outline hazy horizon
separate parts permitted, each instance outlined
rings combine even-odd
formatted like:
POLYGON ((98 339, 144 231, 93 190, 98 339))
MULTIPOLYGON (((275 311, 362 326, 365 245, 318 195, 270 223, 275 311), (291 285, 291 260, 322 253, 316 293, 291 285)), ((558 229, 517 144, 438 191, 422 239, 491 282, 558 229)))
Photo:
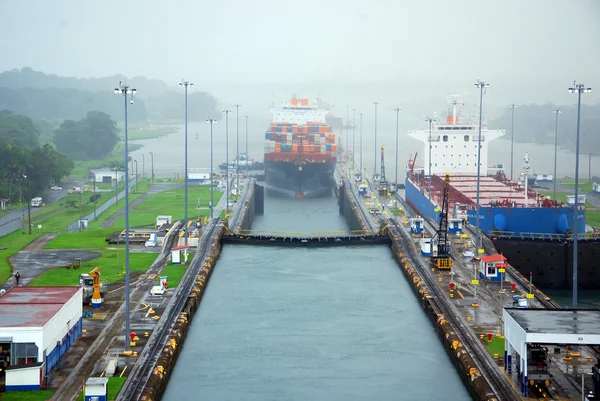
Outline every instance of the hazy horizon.
MULTIPOLYGON (((197 89, 213 92, 224 101, 237 99, 235 91, 291 85, 298 87, 294 92, 335 92, 335 97, 370 104, 380 95, 398 98, 395 102, 473 91, 473 83, 480 79, 491 83, 490 91, 500 104, 510 102, 558 102, 569 97, 565 90, 575 79, 591 87, 599 87, 600 52, 596 43, 600 33, 600 2, 593 0, 564 1, 544 0, 481 2, 476 0, 438 1, 375 1, 370 3, 335 0, 308 0, 286 3, 263 0, 248 2, 226 0, 216 3, 198 2, 171 3, 135 0, 124 2, 109 0, 100 3, 63 0, 52 2, 0 0, 0 34, 4 38, 0 70, 28 67, 50 74, 79 77, 99 77, 120 74, 160 79, 175 86, 182 77, 194 81, 197 89)), ((584 102, 594 102, 591 96, 584 102)))

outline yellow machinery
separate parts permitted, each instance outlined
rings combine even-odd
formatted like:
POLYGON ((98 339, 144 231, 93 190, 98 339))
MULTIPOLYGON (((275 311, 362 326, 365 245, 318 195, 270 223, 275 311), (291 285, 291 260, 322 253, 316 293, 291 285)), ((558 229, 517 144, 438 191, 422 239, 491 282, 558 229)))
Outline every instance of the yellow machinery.
POLYGON ((452 260, 450 256, 450 243, 448 240, 448 216, 449 194, 449 188, 450 176, 448 172, 445 177, 443 191, 443 196, 441 208, 439 227, 435 235, 432 239, 432 249, 431 258, 433 265, 439 269, 452 269, 452 260))
POLYGON ((83 286, 83 304, 90 304, 91 302, 93 308, 101 307, 106 290, 100 281, 100 272, 98 266, 91 271, 87 274, 81 274, 79 280, 81 286, 83 286))

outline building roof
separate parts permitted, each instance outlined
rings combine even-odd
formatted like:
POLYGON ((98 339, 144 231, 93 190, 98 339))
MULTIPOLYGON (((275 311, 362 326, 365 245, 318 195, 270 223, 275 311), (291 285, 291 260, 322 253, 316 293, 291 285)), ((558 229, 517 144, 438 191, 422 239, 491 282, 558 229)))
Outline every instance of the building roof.
POLYGON ((526 333, 587 335, 600 333, 600 309, 533 309, 535 308, 526 309, 506 308, 505 310, 526 333))
POLYGON ((54 304, 58 303, 63 304, 70 300, 79 291, 79 287, 73 286, 40 287, 32 286, 21 286, 19 287, 13 287, 7 291, 4 295, 0 296, 0 310, 6 304, 20 303, 41 304, 47 303, 54 304))
POLYGON ((483 256, 479 259, 485 263, 496 262, 506 261, 508 259, 507 258, 500 254, 494 254, 496 255, 491 255, 483 256))
POLYGON ((13 287, 0 297, 0 328, 15 327, 43 327, 64 305, 81 291, 81 287, 68 287, 13 287))

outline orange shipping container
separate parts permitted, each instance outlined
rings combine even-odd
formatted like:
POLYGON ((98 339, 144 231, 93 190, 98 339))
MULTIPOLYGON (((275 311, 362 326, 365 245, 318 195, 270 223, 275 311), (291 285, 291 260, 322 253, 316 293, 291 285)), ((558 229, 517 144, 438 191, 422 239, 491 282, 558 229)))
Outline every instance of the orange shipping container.
POLYGON ((298 106, 298 99, 296 98, 292 98, 291 101, 291 105, 294 106, 298 106))
POLYGON ((304 106, 308 106, 308 99, 301 99, 301 105, 304 106))
POLYGON ((298 145, 294 144, 292 146, 292 152, 298 152, 298 145))
POLYGON ((332 144, 331 149, 333 152, 337 151, 337 144, 333 143, 335 144, 332 144))

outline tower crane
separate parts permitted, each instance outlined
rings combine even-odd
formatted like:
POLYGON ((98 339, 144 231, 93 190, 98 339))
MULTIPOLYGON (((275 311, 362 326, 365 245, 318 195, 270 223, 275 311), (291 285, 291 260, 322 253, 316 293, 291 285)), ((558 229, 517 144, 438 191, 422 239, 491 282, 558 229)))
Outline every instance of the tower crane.
POLYGON ((443 194, 441 208, 439 227, 432 239, 432 247, 431 260, 434 266, 440 269, 452 269, 452 260, 450 256, 450 244, 448 240, 448 217, 449 195, 449 188, 450 176, 447 172, 444 181, 443 194))
POLYGON ((382 144, 381 149, 381 171, 379 179, 379 191, 378 191, 380 196, 384 196, 387 195, 389 185, 386 179, 385 173, 384 154, 384 147, 382 144))

